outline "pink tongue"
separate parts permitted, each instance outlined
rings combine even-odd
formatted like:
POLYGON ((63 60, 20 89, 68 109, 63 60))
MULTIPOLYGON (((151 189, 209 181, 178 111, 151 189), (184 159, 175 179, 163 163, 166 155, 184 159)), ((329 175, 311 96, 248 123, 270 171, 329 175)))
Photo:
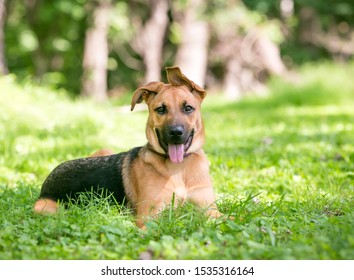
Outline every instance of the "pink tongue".
POLYGON ((184 145, 182 144, 169 144, 168 147, 168 153, 170 160, 174 163, 178 163, 183 161, 184 155, 184 145))

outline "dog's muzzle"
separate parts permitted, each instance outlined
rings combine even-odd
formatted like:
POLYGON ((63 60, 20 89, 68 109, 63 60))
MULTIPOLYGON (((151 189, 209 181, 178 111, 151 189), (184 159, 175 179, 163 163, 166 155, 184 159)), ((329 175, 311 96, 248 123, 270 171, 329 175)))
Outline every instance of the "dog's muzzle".
POLYGON ((159 141, 160 146, 162 147, 166 154, 173 163, 178 163, 182 162, 188 151, 192 143, 194 134, 194 130, 188 131, 185 129, 183 125, 174 125, 172 126, 165 126, 160 130, 156 129, 156 133, 159 141))

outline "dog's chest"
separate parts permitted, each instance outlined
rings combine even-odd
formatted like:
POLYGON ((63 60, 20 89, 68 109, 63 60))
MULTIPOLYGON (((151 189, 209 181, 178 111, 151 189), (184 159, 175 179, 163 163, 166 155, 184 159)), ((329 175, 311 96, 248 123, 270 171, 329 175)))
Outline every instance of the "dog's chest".
POLYGON ((171 176, 170 176, 167 182, 166 183, 166 188, 171 192, 175 193, 176 198, 179 200, 185 201, 186 200, 188 195, 188 191, 185 183, 181 174, 176 174, 171 176))

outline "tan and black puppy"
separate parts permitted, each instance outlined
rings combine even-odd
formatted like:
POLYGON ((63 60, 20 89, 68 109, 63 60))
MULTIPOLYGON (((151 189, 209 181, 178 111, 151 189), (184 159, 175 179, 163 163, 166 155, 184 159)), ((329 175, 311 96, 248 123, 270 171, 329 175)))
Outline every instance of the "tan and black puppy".
POLYGON ((207 214, 215 218, 221 216, 215 204, 215 198, 211 179, 209 175, 209 164, 202 148, 204 141, 204 128, 200 110, 201 103, 206 94, 204 90, 184 76, 178 67, 166 68, 169 85, 161 82, 152 82, 136 90, 132 98, 131 110, 133 110, 136 104, 145 101, 149 109, 149 115, 146 127, 147 145, 134 148, 128 152, 110 155, 110 151, 99 151, 90 157, 68 161, 61 164, 52 171, 43 184, 39 198, 34 207, 35 211, 41 213, 55 213, 58 209, 57 201, 64 201, 84 191, 102 189, 112 194, 118 202, 127 201, 136 212, 138 227, 144 227, 144 222, 150 217, 154 217, 163 209, 171 203, 174 193, 177 202, 182 203, 187 200, 200 207, 207 209, 207 214))

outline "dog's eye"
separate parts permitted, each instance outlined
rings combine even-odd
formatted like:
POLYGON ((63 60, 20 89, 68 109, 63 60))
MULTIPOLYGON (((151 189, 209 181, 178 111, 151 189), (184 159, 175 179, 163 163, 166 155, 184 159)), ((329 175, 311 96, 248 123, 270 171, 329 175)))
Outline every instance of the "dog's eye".
POLYGON ((184 106, 184 112, 189 113, 193 112, 194 110, 195 109, 191 106, 189 105, 185 105, 187 106, 184 106))
POLYGON ((155 110, 155 112, 156 112, 160 115, 162 115, 166 113, 167 113, 167 108, 164 106, 159 106, 161 107, 157 107, 155 110))

